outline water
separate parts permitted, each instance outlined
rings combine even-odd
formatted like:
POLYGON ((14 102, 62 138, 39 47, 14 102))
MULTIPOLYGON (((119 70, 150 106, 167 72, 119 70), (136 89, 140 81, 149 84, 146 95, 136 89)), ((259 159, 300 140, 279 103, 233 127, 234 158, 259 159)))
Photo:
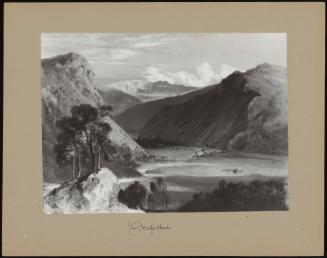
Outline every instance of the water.
POLYGON ((132 182, 137 180, 149 187, 149 182, 154 180, 159 177, 163 177, 172 200, 172 207, 177 207, 182 203, 192 198, 193 193, 203 191, 210 191, 217 187, 219 180, 223 178, 228 181, 243 181, 245 183, 257 178, 264 180, 271 178, 282 177, 288 177, 288 158, 274 155, 238 153, 222 153, 221 151, 213 149, 205 149, 205 153, 212 153, 213 155, 198 157, 194 158, 195 152, 199 155, 203 155, 203 149, 190 147, 168 147, 157 149, 147 149, 147 151, 156 156, 158 160, 150 162, 139 162, 137 170, 145 176, 141 178, 120 179, 119 181, 122 187, 126 187, 132 182), (238 168, 241 172, 237 173, 233 173, 234 168, 238 168))
POLYGON ((238 153, 224 157, 219 151, 211 149, 206 150, 208 153, 216 151, 216 155, 206 157, 192 158, 192 154, 201 152, 196 148, 186 148, 178 150, 170 148, 164 148, 162 149, 149 149, 148 151, 157 156, 163 156, 167 159, 154 162, 143 162, 139 163, 138 170, 147 177, 152 177, 160 175, 164 177, 169 176, 184 176, 207 177, 232 177, 254 175, 287 177, 288 173, 288 161, 287 157, 283 157, 271 155, 257 154, 248 154, 238 153), (243 171, 236 174, 232 173, 234 168, 238 168, 243 171))

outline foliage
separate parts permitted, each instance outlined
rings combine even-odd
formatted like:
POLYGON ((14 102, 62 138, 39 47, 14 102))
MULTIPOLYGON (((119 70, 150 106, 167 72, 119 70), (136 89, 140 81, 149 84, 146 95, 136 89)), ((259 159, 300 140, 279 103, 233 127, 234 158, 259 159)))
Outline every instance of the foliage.
POLYGON ((151 210, 155 210, 160 209, 167 208, 167 207, 169 203, 169 196, 167 192, 167 185, 164 183, 163 178, 160 177, 155 181, 150 182, 150 191, 147 197, 147 208, 151 210))
POLYGON ((207 193, 197 193, 193 195, 193 199, 189 201, 178 210, 181 211, 249 211, 272 210, 287 210, 288 208, 286 203, 287 191, 285 188, 284 182, 276 180, 262 181, 258 180, 254 180, 247 185, 242 182, 236 183, 228 183, 224 180, 220 180, 218 187, 211 192, 207 193))
POLYGON ((137 181, 127 187, 125 190, 121 189, 118 194, 118 201, 126 205, 130 208, 134 209, 139 208, 148 211, 153 211, 167 208, 169 201, 169 196, 167 192, 167 186, 164 182, 162 178, 157 178, 156 181, 151 181, 148 189, 142 184, 137 181))
POLYGON ((139 209, 137 208, 143 209, 145 204, 147 194, 147 190, 145 186, 139 183, 139 181, 135 181, 134 183, 128 186, 125 190, 121 189, 118 194, 118 201, 126 205, 130 208, 135 209, 139 209))
POLYGON ((110 106, 101 106, 97 108, 87 104, 82 104, 77 106, 73 106, 71 109, 71 116, 66 116, 57 121, 56 126, 60 129, 60 133, 57 136, 57 142, 54 147, 57 162, 64 165, 72 161, 73 170, 72 168, 73 180, 75 175, 75 168, 78 167, 79 173, 78 176, 80 178, 83 164, 82 160, 86 161, 91 164, 91 172, 94 172, 100 169, 101 165, 101 157, 109 161, 109 156, 115 151, 113 146, 108 138, 108 134, 112 129, 108 123, 104 123, 101 119, 105 116, 107 116, 112 109, 110 106), (78 166, 76 164, 78 160, 78 166))

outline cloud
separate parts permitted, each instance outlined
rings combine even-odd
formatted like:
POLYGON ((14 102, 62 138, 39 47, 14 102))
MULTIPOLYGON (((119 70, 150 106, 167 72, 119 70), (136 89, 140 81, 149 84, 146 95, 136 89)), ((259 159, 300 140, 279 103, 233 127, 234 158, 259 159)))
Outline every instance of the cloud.
POLYGON ((107 65, 119 65, 126 64, 126 62, 122 61, 114 61, 98 60, 88 60, 88 63, 93 64, 102 65, 100 64, 107 65))
POLYGON ((170 83, 175 83, 175 79, 174 78, 159 71, 160 70, 156 67, 147 67, 144 76, 146 80, 150 82, 159 81, 166 81, 170 83))
POLYGON ((138 42, 132 45, 132 47, 137 48, 146 48, 155 47, 163 45, 163 42, 156 41, 158 42, 154 42, 148 41, 150 42, 138 42))
POLYGON ((123 44, 128 47, 133 48, 139 48, 139 49, 159 47, 159 46, 168 45, 166 44, 175 40, 175 38, 170 36, 166 34, 148 33, 150 34, 128 34, 125 36, 121 38, 120 43, 123 44))
POLYGON ((209 63, 205 62, 204 62, 196 68, 197 78, 198 76, 199 82, 203 85, 207 85, 211 83, 212 82, 216 82, 220 80, 221 78, 221 76, 214 71, 209 63))
POLYGON ((147 68, 144 74, 145 79, 150 82, 159 81, 159 80, 166 81, 172 84, 181 84, 189 86, 200 87, 207 86, 211 84, 218 83, 222 79, 234 72, 234 71, 239 70, 229 65, 223 64, 220 69, 219 73, 213 70, 212 66, 208 62, 204 62, 195 68, 195 73, 191 73, 186 71, 168 72, 163 72, 157 67, 152 66, 147 68))
POLYGON ((110 53, 109 60, 117 61, 122 60, 123 60, 136 55, 137 53, 137 52, 132 50, 126 49, 112 49, 110 50, 109 51, 109 55, 110 53))

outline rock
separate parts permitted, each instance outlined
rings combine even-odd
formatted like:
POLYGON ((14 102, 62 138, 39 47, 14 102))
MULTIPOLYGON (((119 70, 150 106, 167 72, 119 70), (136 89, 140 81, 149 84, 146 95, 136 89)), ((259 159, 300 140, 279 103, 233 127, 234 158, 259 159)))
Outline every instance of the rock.
POLYGON ((103 168, 100 171, 83 177, 77 180, 67 182, 52 190, 49 194, 44 197, 44 212, 48 214, 59 213, 69 214, 72 213, 84 213, 119 212, 128 212, 133 211, 117 201, 117 195, 119 190, 118 179, 109 169, 103 168))

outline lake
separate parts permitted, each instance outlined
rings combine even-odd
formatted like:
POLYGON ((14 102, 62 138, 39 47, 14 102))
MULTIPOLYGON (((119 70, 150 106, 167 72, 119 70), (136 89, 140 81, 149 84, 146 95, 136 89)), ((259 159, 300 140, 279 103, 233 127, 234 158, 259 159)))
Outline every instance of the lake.
POLYGON ((261 154, 253 154, 237 152, 229 153, 223 152, 217 149, 175 146, 176 147, 166 147, 146 150, 157 157, 156 161, 142 162, 138 162, 138 170, 145 176, 142 178, 132 178, 120 179, 119 182, 122 188, 126 187, 135 180, 139 181, 148 186, 150 182, 159 177, 163 178, 170 196, 170 204, 169 208, 174 209, 192 198, 194 193, 202 191, 204 192, 213 190, 222 178, 229 182, 237 182, 241 181, 247 183, 255 179, 265 180, 288 177, 288 158, 284 156, 261 154))

